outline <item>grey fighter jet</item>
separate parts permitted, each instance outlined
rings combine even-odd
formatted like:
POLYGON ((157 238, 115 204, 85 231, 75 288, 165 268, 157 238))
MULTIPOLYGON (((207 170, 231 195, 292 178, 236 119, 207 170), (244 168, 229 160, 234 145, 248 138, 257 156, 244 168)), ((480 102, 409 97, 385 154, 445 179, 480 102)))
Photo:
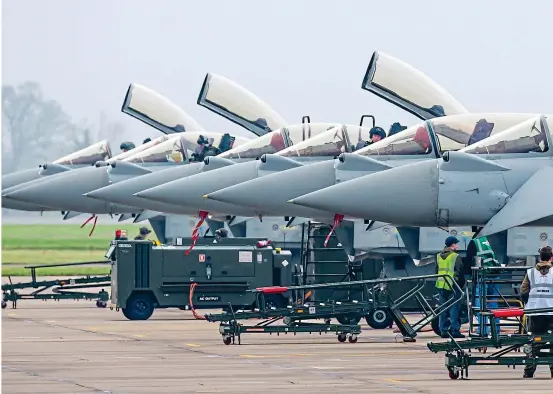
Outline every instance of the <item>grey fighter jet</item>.
POLYGON ((382 221, 402 226, 435 226, 444 227, 458 225, 474 226, 480 229, 478 236, 493 235, 515 227, 526 226, 553 226, 553 200, 547 196, 552 191, 553 173, 553 158, 552 141, 553 119, 550 115, 533 117, 500 133, 488 137, 457 151, 445 152, 442 158, 420 162, 361 177, 346 183, 333 186, 295 198, 290 202, 300 205, 344 214, 352 217, 382 221), (381 201, 378 205, 367 204, 362 201, 381 201))
MULTIPOLYGON (((164 132, 187 131, 183 133, 175 134, 170 139, 158 145, 119 160, 115 160, 75 173, 60 174, 45 184, 31 185, 11 193, 9 197, 26 202, 34 202, 40 200, 41 204, 54 208, 94 214, 111 213, 128 213, 136 211, 135 207, 122 204, 110 204, 105 201, 87 197, 87 193, 118 182, 177 165, 200 160, 206 154, 214 155, 234 147, 238 148, 250 139, 239 137, 230 137, 230 141, 218 133, 193 133, 189 131, 189 123, 195 127, 196 123, 180 109, 139 85, 134 85, 128 92, 123 105, 124 112, 164 132), (219 146, 213 141, 221 139, 219 146)), ((242 87, 218 75, 208 73, 199 96, 204 98, 205 105, 214 105, 213 97, 219 100, 216 112, 229 111, 233 104, 243 111, 236 115, 237 122, 257 135, 266 133, 270 128, 279 126, 283 120, 279 115, 254 95, 242 87), (257 116, 254 120, 250 116, 257 116)))
POLYGON ((51 210, 50 208, 34 204, 23 202, 6 197, 7 194, 42 178, 49 175, 91 165, 100 160, 106 160, 112 157, 111 151, 107 141, 103 140, 80 150, 69 154, 56 160, 51 163, 41 165, 36 168, 31 168, 2 176, 2 207, 9 209, 29 211, 47 211, 51 210))
POLYGON ((164 140, 166 134, 188 130, 201 131, 205 130, 196 121, 168 99, 156 92, 142 85, 131 83, 127 91, 122 108, 122 112, 138 119, 161 131, 165 136, 161 137, 115 156, 111 154, 110 148, 105 140, 61 158, 53 162, 40 165, 38 169, 29 169, 6 175, 2 179, 3 189, 2 193, 3 197, 2 206, 6 208, 28 210, 34 210, 53 209, 30 203, 16 200, 6 197, 7 194, 30 185, 34 181, 39 180, 44 181, 43 177, 67 171, 92 165, 98 162, 108 163, 119 160, 146 149, 164 140))

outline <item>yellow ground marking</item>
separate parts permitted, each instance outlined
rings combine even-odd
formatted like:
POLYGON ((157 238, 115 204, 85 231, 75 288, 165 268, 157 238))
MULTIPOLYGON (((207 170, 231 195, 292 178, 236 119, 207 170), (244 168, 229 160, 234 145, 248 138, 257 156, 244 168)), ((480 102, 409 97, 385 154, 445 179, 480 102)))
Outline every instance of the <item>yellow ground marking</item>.
POLYGON ((401 383, 401 381, 389 378, 383 380, 387 381, 385 382, 396 383, 401 383))
POLYGON ((134 337, 141 338, 145 337, 145 335, 143 334, 133 334, 134 337))
POLYGON ((186 343, 187 346, 192 347, 200 347, 200 345, 191 343, 186 343))
POLYGON ((11 317, 16 316, 18 315, 15 313, 8 313, 7 315, 11 317))

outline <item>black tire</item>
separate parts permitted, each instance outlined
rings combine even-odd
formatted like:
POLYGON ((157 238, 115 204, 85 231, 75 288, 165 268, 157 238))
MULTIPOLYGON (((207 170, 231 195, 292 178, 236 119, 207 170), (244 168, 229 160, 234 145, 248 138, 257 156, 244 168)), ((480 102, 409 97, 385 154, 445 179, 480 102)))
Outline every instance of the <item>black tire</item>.
POLYGON ((358 339, 357 337, 350 336, 348 339, 350 343, 357 343, 358 339))
POLYGON ((287 304, 286 300, 281 295, 277 294, 271 294, 265 296, 265 304, 266 308, 270 308, 273 307, 277 309, 286 308, 287 304))
POLYGON ((358 325, 361 319, 361 316, 354 314, 346 314, 344 315, 340 315, 336 316, 337 321, 341 324, 344 325, 358 325))
POLYGON ((453 369, 448 369, 448 374, 450 379, 455 380, 459 378, 459 371, 453 371, 453 369))
POLYGON ((232 338, 230 337, 227 337, 223 338, 223 343, 226 345, 230 345, 231 343, 232 338))
POLYGON ((6 301, 2 300, 1 303, 2 310, 3 308, 4 310, 7 306, 7 305, 6 301))
POLYGON ((154 309, 154 303, 152 298, 149 294, 139 293, 137 294, 133 294, 127 301, 126 308, 122 308, 122 312, 125 317, 130 320, 146 320, 150 318, 153 313, 154 309))
POLYGON ((376 329, 384 329, 389 327, 393 322, 393 318, 389 310, 385 309, 375 309, 368 314, 365 318, 367 323, 371 328, 376 329))
POLYGON ((338 334, 337 338, 339 342, 343 342, 342 343, 346 341, 347 337, 345 334, 338 334))

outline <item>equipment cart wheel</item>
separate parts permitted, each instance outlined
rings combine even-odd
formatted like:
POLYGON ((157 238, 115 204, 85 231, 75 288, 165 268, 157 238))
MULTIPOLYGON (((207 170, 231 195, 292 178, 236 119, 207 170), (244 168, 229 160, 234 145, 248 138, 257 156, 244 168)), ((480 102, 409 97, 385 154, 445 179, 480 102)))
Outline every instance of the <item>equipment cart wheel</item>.
POLYGON ((357 336, 353 335, 351 335, 348 339, 350 343, 356 343, 358 339, 357 336))
POLYGON ((455 371, 454 369, 450 368, 448 368, 448 372, 449 376, 450 379, 455 380, 459 378, 459 371, 455 371))
POLYGON ((232 340, 233 339, 229 336, 225 336, 227 337, 223 337, 223 343, 226 345, 230 345, 232 340))
POLYGON ((99 308, 106 308, 107 306, 107 302, 99 300, 96 301, 96 306, 99 308))
POLYGON ((122 308, 123 315, 130 320, 146 320, 150 318, 154 310, 154 304, 151 296, 147 294, 142 294, 138 293, 131 296, 127 301, 126 308, 122 308))
POLYGON ((369 326, 374 329, 384 329, 390 326, 393 322, 393 318, 390 312, 386 309, 376 309, 367 314, 365 318, 369 326))
POLYGON ((341 324, 344 325, 356 325, 360 322, 361 318, 362 317, 356 314, 343 314, 345 315, 340 315, 336 316, 337 321, 341 324))
POLYGON ((344 342, 345 342, 347 338, 346 334, 338 334, 337 339, 338 337, 338 341, 343 343, 344 342))
POLYGON ((6 301, 2 300, 1 303, 2 310, 3 308, 4 310, 7 306, 7 305, 6 301))

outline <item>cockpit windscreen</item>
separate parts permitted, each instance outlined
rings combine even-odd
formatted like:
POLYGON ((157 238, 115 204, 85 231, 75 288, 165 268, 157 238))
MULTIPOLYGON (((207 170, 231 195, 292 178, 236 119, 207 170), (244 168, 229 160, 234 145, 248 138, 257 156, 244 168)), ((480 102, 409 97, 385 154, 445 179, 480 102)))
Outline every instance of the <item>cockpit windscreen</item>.
POLYGON ((537 116, 505 130, 490 137, 482 140, 464 148, 460 151, 473 154, 504 154, 527 153, 533 152, 542 153, 549 150, 548 142, 546 137, 546 133, 541 123, 541 117, 537 116))
POLYGON ((108 141, 104 140, 89 146, 76 152, 67 155, 54 161, 55 164, 68 165, 91 165, 99 161, 105 161, 111 157, 111 153, 108 141))

